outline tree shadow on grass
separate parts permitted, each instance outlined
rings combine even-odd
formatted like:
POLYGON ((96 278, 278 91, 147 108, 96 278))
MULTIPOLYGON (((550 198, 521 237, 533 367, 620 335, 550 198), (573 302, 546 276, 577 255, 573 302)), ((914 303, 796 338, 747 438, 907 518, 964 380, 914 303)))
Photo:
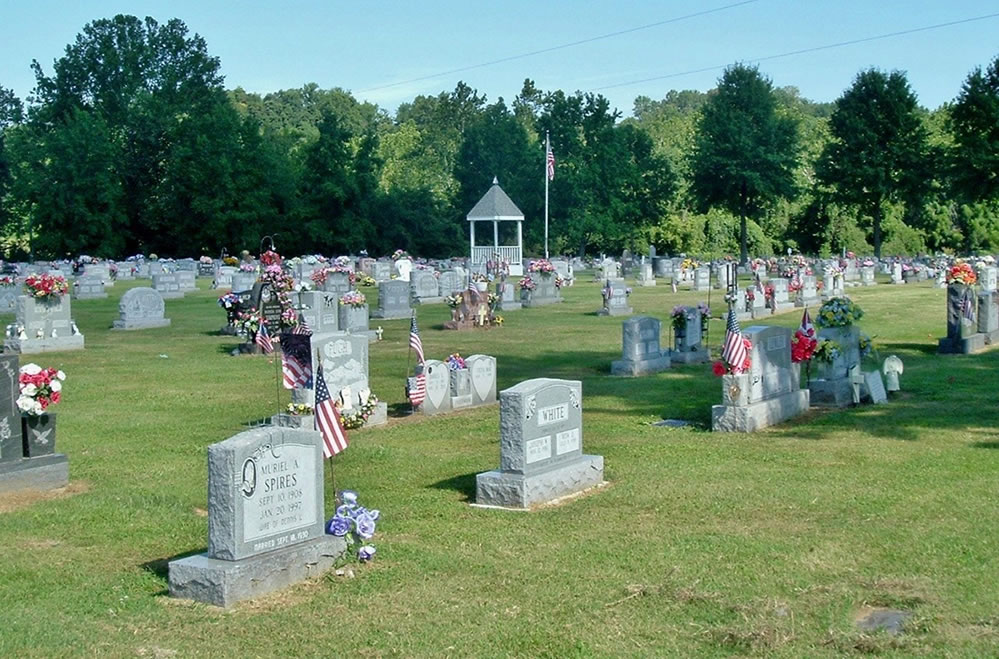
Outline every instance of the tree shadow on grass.
POLYGON ((476 479, 477 473, 471 473, 453 477, 433 483, 429 487, 442 490, 450 490, 455 491, 464 496, 463 501, 470 503, 475 501, 476 487, 476 479))
POLYGON ((978 441, 970 443, 970 446, 974 448, 985 449, 999 449, 999 441, 978 441))

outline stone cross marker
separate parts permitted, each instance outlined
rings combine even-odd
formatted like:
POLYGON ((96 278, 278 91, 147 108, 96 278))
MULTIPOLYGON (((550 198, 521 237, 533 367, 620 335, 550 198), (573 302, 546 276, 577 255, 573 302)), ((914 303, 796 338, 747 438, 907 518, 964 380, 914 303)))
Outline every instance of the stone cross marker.
POLYGON ((272 427, 245 431, 208 448, 208 553, 172 561, 169 565, 169 586, 171 595, 224 606, 278 589, 329 568, 344 551, 347 543, 341 538, 325 534, 322 439, 317 432, 287 428, 272 427))
POLYGON ((476 504, 515 508, 527 508, 598 485, 603 479, 603 456, 583 455, 582 401, 581 382, 541 378, 522 382, 500 393, 500 470, 477 474, 476 504))
POLYGON ((139 287, 128 290, 122 297, 119 304, 119 318, 113 322, 112 329, 121 330, 134 330, 170 326, 171 320, 164 317, 165 304, 162 297, 156 290, 146 287, 139 287))

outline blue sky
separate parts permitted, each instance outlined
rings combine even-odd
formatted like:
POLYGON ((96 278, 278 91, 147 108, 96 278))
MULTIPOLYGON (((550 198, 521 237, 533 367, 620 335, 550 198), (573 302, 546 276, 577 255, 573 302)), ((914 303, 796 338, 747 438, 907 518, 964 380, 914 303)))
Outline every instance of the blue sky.
MULTIPOLYGON (((435 94, 463 80, 493 100, 501 96, 508 101, 518 93, 525 78, 532 78, 540 89, 599 91, 627 116, 637 95, 660 98, 670 89, 710 89, 726 64, 939 24, 999 13, 996 0, 753 0, 712 13, 502 63, 423 80, 413 79, 736 4, 741 0, 607 1, 560 0, 361 2, 230 1, 0 0, 0 83, 24 98, 35 84, 29 65, 36 58, 49 73, 53 62, 89 21, 123 12, 164 21, 177 17, 206 39, 211 53, 220 57, 227 86, 263 93, 314 82, 323 87, 342 87, 391 111, 417 94, 435 94), (663 76, 667 78, 613 86, 663 76)), ((933 108, 953 99, 971 68, 986 65, 999 54, 999 20, 999 16, 963 24, 764 61, 759 66, 778 86, 793 85, 814 101, 833 101, 847 87, 859 70, 870 67, 905 70, 921 104, 933 108)))

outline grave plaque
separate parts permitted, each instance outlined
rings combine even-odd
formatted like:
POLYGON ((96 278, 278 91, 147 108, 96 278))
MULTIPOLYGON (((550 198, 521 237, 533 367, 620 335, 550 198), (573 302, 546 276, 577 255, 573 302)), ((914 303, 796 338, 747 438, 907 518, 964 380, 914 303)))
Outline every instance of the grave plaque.
POLYGON ((169 565, 169 588, 171 596, 189 598, 222 606, 279 589, 330 568, 346 549, 345 539, 325 534, 322 441, 318 432, 280 427, 270 427, 245 431, 208 448, 208 521, 209 537, 207 553, 172 561, 169 565))
POLYGON ((581 382, 540 378, 523 382, 500 393, 500 470, 477 474, 476 502, 481 505, 526 508, 598 485, 603 479, 603 457, 582 454, 583 432, 581 382))
POLYGON ((119 304, 119 318, 113 322, 112 329, 121 330, 134 330, 169 326, 171 321, 164 317, 165 304, 160 294, 152 288, 140 287, 128 290, 122 297, 119 304))
POLYGON ((662 371, 670 368, 670 356, 660 348, 661 323, 658 319, 646 316, 638 316, 624 321, 622 325, 622 358, 612 362, 611 371, 612 375, 630 375, 634 376, 662 371))

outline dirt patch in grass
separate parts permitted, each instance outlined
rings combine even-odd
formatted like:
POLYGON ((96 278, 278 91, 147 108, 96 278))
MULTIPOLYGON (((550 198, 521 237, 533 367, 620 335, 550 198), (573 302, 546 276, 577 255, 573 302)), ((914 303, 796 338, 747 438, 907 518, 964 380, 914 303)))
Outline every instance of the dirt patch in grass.
POLYGON ((0 513, 5 513, 23 509, 41 501, 47 501, 65 498, 87 492, 90 488, 90 484, 84 481, 72 481, 65 487, 52 490, 28 490, 0 495, 0 513))

